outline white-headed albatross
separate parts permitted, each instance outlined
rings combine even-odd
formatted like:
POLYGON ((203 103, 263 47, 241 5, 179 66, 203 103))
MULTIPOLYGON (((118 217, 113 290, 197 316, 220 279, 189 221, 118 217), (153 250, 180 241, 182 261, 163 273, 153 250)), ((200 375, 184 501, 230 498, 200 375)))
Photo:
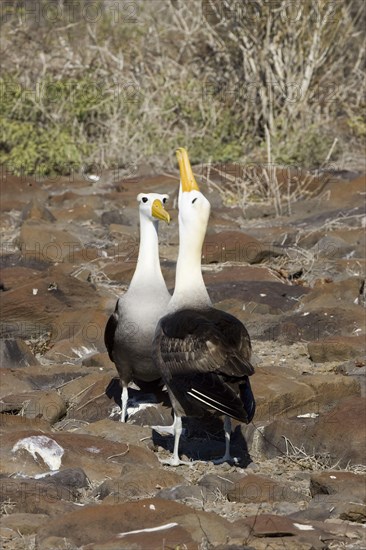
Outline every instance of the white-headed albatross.
POLYGON ((175 291, 168 305, 168 314, 161 319, 158 324, 153 345, 153 356, 168 390, 174 412, 174 424, 170 427, 158 426, 154 427, 157 431, 175 434, 173 458, 165 463, 175 466, 181 464, 178 453, 179 440, 182 429, 181 416, 202 416, 205 409, 225 416, 224 424, 226 444, 225 455, 215 463, 223 462, 231 459, 230 453, 231 417, 248 424, 254 416, 255 402, 248 377, 254 373, 254 369, 250 362, 251 346, 249 335, 243 324, 235 317, 223 311, 213 308, 203 280, 201 269, 201 254, 210 212, 210 203, 200 191, 194 178, 187 153, 184 149, 178 149, 177 154, 180 170, 181 184, 178 203, 179 209, 179 250, 176 273, 175 291))
POLYGON ((140 232, 140 246, 136 268, 127 292, 117 300, 115 311, 110 317, 106 325, 104 337, 106 347, 110 358, 115 364, 122 383, 122 394, 121 421, 125 423, 126 417, 128 394, 128 385, 132 380, 150 382, 161 378, 161 374, 157 366, 152 362, 152 342, 158 320, 164 315, 171 296, 168 291, 160 268, 158 241, 158 221, 163 220, 169 223, 170 217, 163 205, 168 200, 168 195, 155 193, 140 193, 137 197, 139 204, 140 232))

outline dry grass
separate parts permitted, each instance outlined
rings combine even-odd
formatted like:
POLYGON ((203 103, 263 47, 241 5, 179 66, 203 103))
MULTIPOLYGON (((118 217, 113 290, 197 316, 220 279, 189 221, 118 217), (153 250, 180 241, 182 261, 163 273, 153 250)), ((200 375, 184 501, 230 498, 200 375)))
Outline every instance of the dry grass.
POLYGON ((326 470, 339 470, 351 472, 359 474, 366 474, 366 465, 359 464, 353 465, 349 462, 346 467, 340 467, 340 460, 334 462, 329 453, 314 453, 310 454, 303 445, 299 447, 293 444, 287 436, 282 436, 285 442, 285 454, 282 456, 284 461, 289 460, 293 463, 296 463, 300 468, 313 471, 326 470))
MULTIPOLYGON (((85 2, 79 2, 72 19, 61 1, 61 15, 55 18, 40 17, 38 21, 24 13, 21 2, 8 7, 2 26, 3 75, 2 88, 4 105, 0 114, 4 128, 3 139, 0 145, 0 158, 11 170, 42 173, 107 168, 118 169, 120 175, 134 176, 138 163, 149 161, 157 168, 174 166, 174 149, 181 143, 190 149, 193 163, 204 160, 254 162, 270 167, 286 164, 311 167, 327 167, 337 159, 357 154, 366 133, 366 125, 361 113, 364 102, 362 89, 364 49, 362 30, 365 16, 364 0, 289 2, 285 0, 251 2, 220 0, 136 0, 116 13, 111 2, 101 2, 97 18, 85 17, 85 2)), ((258 192, 274 200, 277 212, 284 209, 273 170, 267 167, 256 180, 258 192)))

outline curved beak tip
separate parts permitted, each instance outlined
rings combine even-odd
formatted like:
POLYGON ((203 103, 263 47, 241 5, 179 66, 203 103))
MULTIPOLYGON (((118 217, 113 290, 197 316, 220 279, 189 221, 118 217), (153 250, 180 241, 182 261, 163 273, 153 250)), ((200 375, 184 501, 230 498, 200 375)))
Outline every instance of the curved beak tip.
POLYGON ((177 158, 179 166, 181 182, 183 192, 188 192, 194 190, 200 191, 194 176, 191 166, 187 151, 185 148, 178 148, 176 151, 177 158))
POLYGON ((154 218, 164 221, 169 224, 171 219, 170 215, 165 209, 162 202, 158 199, 155 199, 152 205, 152 208, 151 213, 154 218))

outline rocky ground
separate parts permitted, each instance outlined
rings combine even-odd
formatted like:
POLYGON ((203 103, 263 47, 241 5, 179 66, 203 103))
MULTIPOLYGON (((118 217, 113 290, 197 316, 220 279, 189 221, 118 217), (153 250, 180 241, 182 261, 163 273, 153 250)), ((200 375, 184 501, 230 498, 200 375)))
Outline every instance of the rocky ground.
MULTIPOLYGON (((252 338, 256 372, 251 381, 258 407, 254 422, 248 426, 234 425, 232 448, 238 464, 214 465, 210 460, 221 455, 224 445, 221 419, 187 420, 181 453, 199 462, 173 469, 158 462, 170 455, 173 440, 151 431, 151 424, 171 423, 171 412, 165 391, 155 395, 132 388, 128 424, 118 423, 119 384, 102 342, 104 326, 117 298, 127 287, 135 266, 138 243, 136 193, 154 191, 170 193, 171 227, 161 227, 163 269, 169 288, 173 287, 178 238, 176 205, 177 185, 176 176, 142 176, 129 182, 105 173, 98 181, 74 177, 40 181, 3 174, 1 212, 3 238, 0 413, 1 449, 1 539, 4 550, 39 549, 79 549, 98 550, 171 548, 180 549, 270 549, 366 548, 365 451, 365 211, 365 177, 355 174, 326 174, 308 179, 303 197, 283 203, 285 213, 278 217, 271 202, 252 200, 239 209, 226 188, 229 182, 213 169, 209 182, 201 187, 214 206, 203 253, 205 281, 215 304, 243 320, 252 338)), ((283 184, 301 190, 304 182, 296 178, 283 184)))

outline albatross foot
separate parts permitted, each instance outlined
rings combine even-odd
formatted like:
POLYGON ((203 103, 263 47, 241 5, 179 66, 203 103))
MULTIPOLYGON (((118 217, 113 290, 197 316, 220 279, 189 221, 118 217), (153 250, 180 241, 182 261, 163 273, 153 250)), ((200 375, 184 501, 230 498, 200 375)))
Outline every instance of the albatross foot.
POLYGON ((236 457, 232 457, 230 454, 226 455, 226 453, 223 457, 216 459, 212 459, 211 462, 216 465, 217 465, 228 462, 229 463, 233 463, 236 465, 238 465, 240 463, 240 459, 236 457))
POLYGON ((159 433, 164 434, 175 435, 175 427, 174 422, 172 425, 168 426, 151 426, 151 429, 156 431, 159 433))
POLYGON ((184 461, 178 458, 172 457, 169 459, 160 459, 159 457, 159 462, 164 465, 167 465, 175 467, 182 465, 184 465, 192 467, 195 463, 200 461, 184 461))

